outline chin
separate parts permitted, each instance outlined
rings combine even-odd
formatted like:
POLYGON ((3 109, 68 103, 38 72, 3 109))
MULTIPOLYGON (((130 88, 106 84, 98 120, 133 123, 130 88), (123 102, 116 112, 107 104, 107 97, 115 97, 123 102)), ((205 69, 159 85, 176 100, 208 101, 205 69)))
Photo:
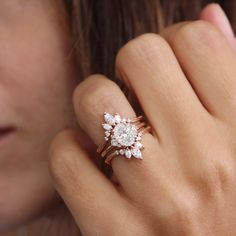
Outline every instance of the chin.
POLYGON ((43 177, 35 176, 32 170, 31 175, 26 173, 24 177, 22 176, 15 179, 13 174, 12 179, 10 175, 5 178, 0 178, 0 232, 2 232, 22 226, 26 224, 35 220, 48 212, 54 206, 59 202, 59 198, 49 181, 44 174, 43 177))

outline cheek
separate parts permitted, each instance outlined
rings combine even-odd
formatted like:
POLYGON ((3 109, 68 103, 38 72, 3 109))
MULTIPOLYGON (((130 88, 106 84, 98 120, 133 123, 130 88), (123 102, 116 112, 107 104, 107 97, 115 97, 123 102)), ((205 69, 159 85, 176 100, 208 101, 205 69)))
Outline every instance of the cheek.
POLYGON ((38 116, 47 118, 55 112, 66 108, 62 106, 69 105, 67 100, 71 101, 71 94, 76 82, 69 44, 69 40, 66 36, 66 31, 59 26, 59 22, 53 16, 49 17, 43 10, 40 15, 37 10, 38 15, 30 14, 26 19, 22 19, 18 22, 14 22, 11 26, 0 23, 0 35, 3 35, 0 39, 0 91, 4 100, 9 100, 9 105, 12 104, 22 116, 26 116, 32 118, 31 116, 37 112, 38 116))
POLYGON ((72 104, 72 93, 78 82, 75 73, 75 67, 71 53, 71 45, 67 29, 63 26, 65 23, 61 14, 55 4, 48 3, 54 1, 21 1, 24 5, 17 5, 19 9, 9 10, 9 14, 1 14, 2 9, 0 4, 0 93, 0 108, 5 119, 10 120, 17 126, 17 134, 11 145, 0 150, 0 229, 9 226, 19 224, 34 217, 47 208, 54 197, 54 193, 47 170, 47 153, 50 142, 57 132, 62 129, 76 126, 72 104))
MULTIPOLYGON (((61 21, 62 16, 59 17, 59 10, 55 11, 56 4, 43 4, 39 4, 35 1, 31 0, 29 3, 24 5, 21 13, 22 17, 17 17, 17 14, 9 15, 8 20, 0 18, 0 88, 0 109, 4 112, 3 117, 8 118, 16 124, 18 129, 24 136, 19 142, 26 140, 25 146, 32 143, 38 145, 39 140, 44 143, 39 149, 43 149, 54 135, 61 129, 70 126, 74 118, 71 98, 73 90, 77 83, 75 72, 75 68, 71 52, 71 46, 68 31, 61 21)), ((28 152, 28 150, 23 151, 28 152)))

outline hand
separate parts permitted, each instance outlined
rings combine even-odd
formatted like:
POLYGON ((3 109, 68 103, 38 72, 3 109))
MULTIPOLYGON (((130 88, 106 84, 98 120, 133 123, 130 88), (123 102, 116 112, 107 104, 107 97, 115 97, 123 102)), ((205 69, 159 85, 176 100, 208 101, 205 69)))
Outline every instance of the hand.
POLYGON ((233 50, 236 50, 236 40, 232 28, 228 19, 226 15, 222 9, 219 4, 213 3, 209 4, 201 11, 199 18, 200 19, 204 20, 214 25, 224 34, 227 39, 233 50))
MULTIPOLYGON (((64 131, 57 136, 52 145, 50 153, 50 168, 55 185, 74 217, 83 235, 132 235, 191 236, 200 235, 215 236, 236 235, 236 182, 236 120, 236 79, 236 56, 225 37, 214 27, 202 21, 176 24, 162 32, 162 36, 148 34, 131 41, 121 49, 117 57, 117 73, 136 95, 153 129, 153 134, 143 134, 143 143, 145 147, 142 160, 115 157, 112 161, 112 167, 119 182, 118 188, 98 170, 87 153, 79 144, 77 134, 72 131, 64 131)), ((79 124, 97 146, 103 143, 103 131, 101 125, 103 121, 103 112, 118 113, 127 117, 133 117, 135 113, 118 86, 101 75, 93 75, 79 85, 74 94, 74 104, 79 124)))

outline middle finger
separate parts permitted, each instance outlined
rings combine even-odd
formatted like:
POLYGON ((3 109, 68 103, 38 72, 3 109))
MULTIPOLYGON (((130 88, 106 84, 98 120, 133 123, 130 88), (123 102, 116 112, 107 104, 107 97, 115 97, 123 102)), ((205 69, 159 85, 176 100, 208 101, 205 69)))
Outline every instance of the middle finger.
POLYGON ((170 46, 163 38, 155 34, 145 34, 131 41, 122 48, 118 54, 117 59, 117 72, 118 76, 125 81, 129 88, 133 90, 137 97, 145 113, 153 127, 158 128, 160 141, 164 140, 168 143, 172 140, 179 139, 179 135, 175 130, 181 130, 182 134, 187 133, 193 133, 193 129, 200 129, 203 119, 209 118, 210 115, 201 103, 184 74, 170 46))

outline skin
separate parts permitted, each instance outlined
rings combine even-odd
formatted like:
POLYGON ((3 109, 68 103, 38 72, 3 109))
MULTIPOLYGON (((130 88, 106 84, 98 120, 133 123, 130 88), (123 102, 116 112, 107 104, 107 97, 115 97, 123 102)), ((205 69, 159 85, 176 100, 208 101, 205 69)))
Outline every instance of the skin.
MULTIPOLYGON (((236 188, 235 184, 236 176, 236 124, 235 120, 236 110, 236 70, 235 65, 236 55, 229 41, 218 28, 204 21, 178 23, 158 34, 146 34, 132 40, 119 51, 116 62, 117 75, 136 95, 153 130, 152 134, 143 134, 143 160, 129 159, 118 156, 112 159, 112 168, 119 184, 118 186, 104 176, 93 163, 85 149, 80 145, 77 133, 72 130, 65 130, 55 138, 50 149, 50 169, 55 185, 74 217, 83 235, 93 236, 98 235, 134 235, 191 236, 200 235, 219 236, 236 234, 236 188)), ((135 112, 117 85, 101 75, 92 75, 80 84, 75 90, 73 99, 78 123, 97 146, 103 144, 103 112, 118 113, 126 117, 135 117, 135 112)))
MULTIPOLYGON (((158 176, 165 170, 171 170, 168 159, 174 162, 177 158, 176 152, 166 153, 160 149, 154 151, 156 156, 160 151, 157 167, 159 175, 154 177, 158 181, 154 183, 151 169, 143 167, 150 156, 154 158, 152 145, 159 147, 159 123, 155 135, 155 139, 149 135, 144 136, 145 147, 145 158, 141 165, 123 160, 113 161, 116 172, 112 179, 120 183, 120 187, 115 187, 103 177, 93 164, 93 156, 84 151, 94 145, 87 141, 78 128, 74 115, 75 108, 78 122, 88 134, 92 137, 95 144, 101 144, 103 135, 100 125, 101 115, 104 109, 117 112, 127 116, 133 116, 134 112, 116 85, 101 76, 93 76, 76 89, 74 97, 74 108, 72 102, 72 94, 78 82, 76 77, 75 68, 71 54, 71 46, 70 34, 67 28, 63 10, 55 1, 13 0, 1 0, 0 5, 0 29, 1 33, 0 42, 1 47, 0 58, 0 108, 2 112, 0 118, 0 130, 11 127, 7 136, 0 134, 0 231, 22 225, 45 213, 58 199, 47 169, 47 161, 49 145, 55 135, 62 129, 71 128, 78 132, 63 132, 56 138, 51 148, 50 168, 53 178, 53 183, 68 205, 84 235, 98 235, 91 231, 91 216, 94 217, 92 230, 99 230, 99 235, 116 235, 127 216, 135 223, 120 233, 125 236, 129 230, 136 235, 148 232, 152 235, 154 225, 162 219, 159 215, 167 215, 161 222, 165 222, 157 230, 162 231, 161 227, 169 229, 171 224, 176 227, 175 222, 179 222, 178 218, 168 217, 168 208, 181 217, 185 212, 179 212, 176 205, 180 203, 166 198, 165 208, 161 212, 152 211, 154 216, 142 219, 138 208, 150 213, 147 208, 161 203, 159 191, 165 194, 164 187, 167 181, 158 176), (140 204, 143 192, 137 195, 141 199, 129 198, 143 187, 148 191, 156 190, 147 197, 148 207, 140 204), (87 119, 94 125, 88 127, 84 116, 79 115, 84 108, 87 119), (94 98, 99 99, 104 91, 105 97, 101 98, 100 107, 93 103, 94 98), (161 167, 161 156, 168 161, 166 168, 161 167), (127 182, 127 172, 135 182, 127 182), (103 204, 101 209, 97 209, 96 201, 103 204), (107 220, 102 213, 104 206, 107 213, 107 220), (86 97, 87 91, 91 91, 91 97, 86 97), (138 178, 142 184, 135 187, 138 178), (95 110, 86 111, 88 105, 95 110), (154 223, 147 226, 147 219, 154 223), (149 199, 154 194, 159 198, 149 199), (147 186, 143 181, 151 181, 147 186), (66 166, 71 173, 65 171, 66 166), (99 132, 94 134, 92 129, 99 132)), ((156 62, 165 64, 165 60, 172 61, 180 56, 175 52, 168 58, 166 53, 171 45, 171 33, 163 33, 164 41, 159 37, 152 35, 143 36, 125 46, 119 54, 117 66, 118 73, 124 72, 127 67, 122 65, 130 62, 145 65, 145 60, 135 61, 138 56, 131 53, 129 48, 137 49, 143 55, 143 59, 148 58, 149 52, 142 46, 147 42, 154 48, 153 44, 161 45, 162 59, 156 57, 156 62)), ((204 10, 200 18, 215 24, 225 35, 232 47, 234 38, 227 20, 217 5, 211 5, 204 10)), ((173 143, 173 133, 169 133, 171 145, 178 147, 178 155, 181 156, 186 147, 173 143)), ((159 89, 157 85, 153 86, 146 81, 156 94, 167 97, 164 93, 154 90, 159 89)), ((126 81, 132 90, 136 86, 131 84, 133 76, 129 76, 126 81)), ((198 144, 194 136, 188 139, 194 145, 198 144)), ((158 116, 154 119, 159 122, 161 110, 157 110, 158 116)), ((169 70, 176 76, 176 66, 169 70)), ((169 107, 174 107, 168 113, 176 109, 174 101, 169 107)), ((164 76, 159 69, 152 76, 156 74, 164 76)), ((182 113, 181 123, 186 122, 185 117, 182 113)), ((194 153, 190 154, 202 159, 204 157, 194 153)), ((192 197, 192 192, 186 187, 186 192, 192 197)), ((158 97, 161 103, 157 107, 163 108, 162 99, 158 97)), ((143 67, 141 75, 145 73, 144 78, 148 77, 143 67)), ((169 191, 173 196, 173 190, 166 190, 167 197, 169 191)), ((181 233, 186 231, 179 224, 181 233)), ((179 200, 186 199, 186 196, 180 196, 179 200)), ((171 88, 169 95, 176 89, 171 88)), ((215 201, 209 201, 213 207, 215 201)), ((174 27, 169 32, 175 33, 174 27)), ((183 76, 183 81, 190 79, 183 76)), ((166 125, 162 124, 164 132, 166 125)), ((140 90, 137 86, 135 91, 140 90)))
POLYGON ((49 145, 55 135, 62 129, 75 127, 74 114, 71 101, 72 93, 77 83, 75 75, 75 68, 71 54, 71 43, 63 11, 55 1, 15 0, 2 0, 0 4, 0 43, 1 47, 0 58, 0 128, 13 127, 14 131, 0 138, 0 224, 0 231, 15 227, 35 218, 50 207, 55 197, 55 191, 51 183, 47 168, 47 160, 49 145))

